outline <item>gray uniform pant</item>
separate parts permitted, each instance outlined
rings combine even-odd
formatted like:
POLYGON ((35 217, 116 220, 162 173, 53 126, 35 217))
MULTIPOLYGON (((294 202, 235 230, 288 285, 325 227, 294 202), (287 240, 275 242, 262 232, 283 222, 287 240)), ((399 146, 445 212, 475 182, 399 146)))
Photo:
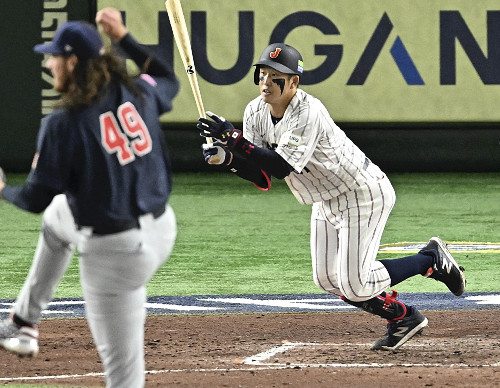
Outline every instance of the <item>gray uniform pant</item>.
POLYGON ((140 228, 105 236, 94 236, 91 229, 76 230, 65 196, 57 196, 44 214, 42 231, 31 270, 16 303, 15 311, 21 318, 33 323, 39 322, 42 309, 48 304, 58 283, 66 270, 76 245, 80 258, 80 278, 86 305, 87 320, 103 364, 107 387, 143 387, 145 379, 144 350, 144 327, 146 312, 144 304, 146 300, 146 284, 156 271, 167 259, 172 251, 176 236, 176 222, 173 210, 168 206, 164 214, 156 219, 150 214, 142 216, 139 220, 140 228))

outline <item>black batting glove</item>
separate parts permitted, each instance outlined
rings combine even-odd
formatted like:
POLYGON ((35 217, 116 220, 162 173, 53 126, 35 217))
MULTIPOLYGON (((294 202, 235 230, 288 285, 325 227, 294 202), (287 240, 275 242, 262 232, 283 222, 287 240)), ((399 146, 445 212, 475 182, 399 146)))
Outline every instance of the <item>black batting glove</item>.
POLYGON ((234 147, 242 137, 242 131, 234 128, 233 124, 225 119, 224 117, 215 114, 207 110, 206 115, 212 119, 202 118, 198 119, 199 123, 197 124, 197 128, 201 130, 200 136, 209 137, 217 139, 224 144, 234 147))
POLYGON ((206 143, 202 145, 204 159, 208 164, 217 165, 228 165, 231 163, 233 155, 232 154, 223 143, 219 142, 213 143, 206 143))

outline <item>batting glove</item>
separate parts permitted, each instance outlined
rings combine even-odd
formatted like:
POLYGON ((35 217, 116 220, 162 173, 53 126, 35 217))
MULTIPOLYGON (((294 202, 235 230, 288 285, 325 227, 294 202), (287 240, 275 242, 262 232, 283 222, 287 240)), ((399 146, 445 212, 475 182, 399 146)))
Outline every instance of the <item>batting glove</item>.
POLYGON ((205 112, 212 120, 204 118, 199 118, 198 121, 197 128, 201 130, 200 135, 206 137, 211 137, 217 139, 224 144, 234 147, 242 137, 242 131, 234 128, 233 124, 221 116, 217 116, 217 115, 209 111, 205 112))
POLYGON ((231 163, 233 155, 224 145, 223 143, 219 142, 208 144, 206 143, 202 145, 204 159, 208 164, 219 165, 228 165, 231 163))

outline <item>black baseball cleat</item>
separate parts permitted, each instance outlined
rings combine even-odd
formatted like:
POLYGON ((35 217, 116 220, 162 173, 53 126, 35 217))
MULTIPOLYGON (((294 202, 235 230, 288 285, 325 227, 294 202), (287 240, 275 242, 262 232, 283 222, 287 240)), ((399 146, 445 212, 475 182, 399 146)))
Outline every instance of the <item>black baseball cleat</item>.
POLYGON ((437 252, 437 256, 434 254, 434 261, 433 265, 424 276, 432 278, 445 284, 454 295, 459 296, 465 292, 466 282, 464 274, 464 268, 457 263, 452 256, 449 251, 446 244, 438 237, 432 237, 425 247, 423 247, 421 251, 433 250, 437 252))
POLYGON ((394 322, 390 322, 387 326, 388 330, 385 337, 376 341, 371 348, 373 350, 380 350, 395 351, 413 337, 421 332, 428 324, 428 319, 420 312, 416 308, 412 307, 412 313, 408 316, 394 322))

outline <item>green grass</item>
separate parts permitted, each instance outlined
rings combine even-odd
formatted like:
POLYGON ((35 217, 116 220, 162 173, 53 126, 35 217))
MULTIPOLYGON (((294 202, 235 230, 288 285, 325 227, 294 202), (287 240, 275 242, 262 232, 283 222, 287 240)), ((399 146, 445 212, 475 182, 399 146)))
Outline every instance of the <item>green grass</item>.
MULTIPOLYGON (((175 175, 171 204, 176 212, 179 232, 176 244, 170 259, 153 278, 148 286, 149 295, 243 294, 250 293, 320 293, 313 282, 309 248, 310 206, 299 205, 283 181, 274 181, 272 191, 265 192, 255 189, 253 185, 230 174, 183 173, 175 175)), ((500 186, 500 173, 465 174, 461 173, 390 174, 398 198, 382 238, 382 243, 392 243, 404 241, 425 241, 434 234, 448 241, 499 242, 500 186)), ((1 287, 0 298, 15 298, 29 269, 39 232, 41 216, 23 212, 4 202, 0 202, 0 281, 1 287)), ((498 253, 464 253, 454 255, 466 269, 469 291, 500 291, 498 253)), ((76 256, 56 293, 56 297, 81 297, 76 256)), ((446 292, 446 287, 440 283, 417 276, 397 286, 400 292, 446 292)), ((394 258, 402 255, 393 253, 381 253, 379 258, 394 258)), ((23 182, 24 176, 9 176, 10 182, 23 182)))
MULTIPOLYGON (((283 181, 275 181, 271 191, 266 193, 255 189, 253 185, 229 174, 192 174, 175 174, 171 204, 176 212, 179 231, 175 248, 169 261, 154 277, 147 288, 150 295, 229 294, 264 293, 319 293, 313 282, 309 249, 309 228, 310 206, 299 205, 283 181)), ((500 173, 460 174, 412 174, 390 174, 398 198, 382 239, 382 243, 392 243, 404 241, 425 241, 435 234, 449 241, 500 242, 500 173)), ((28 271, 39 233, 41 216, 23 212, 0 200, 0 298, 15 298, 28 271)), ((500 291, 499 253, 474 253, 454 254, 458 261, 465 266, 468 280, 468 291, 500 291)), ((56 297, 81 297, 76 256, 57 291, 56 297)), ((395 287, 401 292, 447 292, 446 287, 440 283, 417 276, 395 287)), ((9 176, 10 182, 22 183, 25 176, 9 176)), ((392 258, 401 256, 394 253, 381 253, 379 258, 392 258)), ((48 387, 36 385, 13 385, 18 388, 48 387)))

